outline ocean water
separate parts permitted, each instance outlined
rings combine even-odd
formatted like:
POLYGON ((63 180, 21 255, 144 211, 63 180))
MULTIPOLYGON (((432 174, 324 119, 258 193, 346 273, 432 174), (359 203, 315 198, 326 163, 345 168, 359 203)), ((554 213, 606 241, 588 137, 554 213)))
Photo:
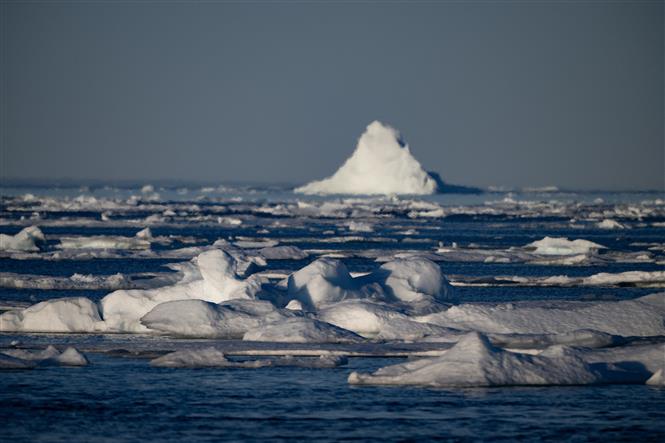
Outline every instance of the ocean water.
POLYGON ((436 390, 408 387, 354 387, 347 385, 346 379, 351 370, 373 370, 398 359, 353 358, 346 367, 330 369, 286 368, 239 369, 175 369, 150 367, 146 360, 113 357, 91 354, 91 366, 80 368, 51 367, 30 371, 3 371, 0 398, 3 442, 77 442, 244 441, 426 441, 430 440, 469 441, 474 440, 497 441, 664 441, 665 390, 641 385, 566 387, 515 387, 436 390))
MULTIPOLYGON (((443 207, 448 216, 431 218, 415 214, 420 204, 384 199, 343 199, 295 196, 281 188, 224 188, 220 190, 157 188, 160 196, 149 198, 136 187, 50 187, 26 186, 2 189, 0 233, 15 234, 28 225, 38 225, 48 240, 41 253, 0 255, 0 310, 60 297, 83 296, 98 300, 112 290, 99 288, 17 287, 15 275, 70 278, 74 273, 97 276, 128 275, 135 283, 172 272, 164 265, 191 259, 173 254, 175 250, 208 245, 217 240, 271 240, 310 252, 306 259, 269 260, 260 271, 285 276, 324 254, 336 253, 352 272, 368 272, 380 266, 382 258, 408 253, 435 253, 439 247, 456 247, 467 255, 452 255, 438 262, 446 276, 455 284, 462 302, 493 302, 547 300, 584 301, 630 299, 662 290, 663 281, 648 285, 631 283, 594 286, 529 284, 528 279, 553 276, 585 277, 603 272, 662 271, 665 260, 665 212, 662 193, 607 194, 589 193, 441 195, 414 200, 443 207), (545 236, 581 238, 606 246, 597 259, 574 265, 525 262, 513 257, 506 263, 467 258, 475 251, 507 254, 545 236), (152 244, 147 252, 122 250, 70 255, 58 247, 60 238, 70 236, 131 236, 147 225, 155 236, 171 240, 152 244), (525 284, 492 283, 468 285, 474 277, 520 276, 527 279, 525 284), (597 228, 597 222, 606 217, 622 223, 627 229, 611 230, 597 228), (351 220, 371 225, 371 232, 353 231, 347 226, 351 220), (239 218, 243 223, 231 226, 217 217, 239 218), (96 201, 74 202, 81 195, 96 201), (123 203, 134 195, 140 203, 123 203), (161 216, 169 209, 176 215, 161 216), (20 197, 32 193, 35 199, 20 197)), ((254 369, 172 369, 151 367, 146 357, 106 352, 114 346, 114 337, 101 337, 93 345, 86 336, 0 333, 0 349, 17 340, 26 347, 38 347, 50 342, 82 348, 92 364, 82 368, 42 367, 29 371, 7 370, 0 372, 0 441, 90 442, 292 440, 472 441, 556 440, 571 441, 665 441, 665 389, 639 385, 516 387, 460 389, 428 389, 409 387, 356 387, 346 384, 352 370, 372 371, 404 359, 352 357, 347 365, 332 369, 277 367, 254 369)), ((124 337, 118 348, 133 342, 144 349, 155 343, 139 335, 124 337)))

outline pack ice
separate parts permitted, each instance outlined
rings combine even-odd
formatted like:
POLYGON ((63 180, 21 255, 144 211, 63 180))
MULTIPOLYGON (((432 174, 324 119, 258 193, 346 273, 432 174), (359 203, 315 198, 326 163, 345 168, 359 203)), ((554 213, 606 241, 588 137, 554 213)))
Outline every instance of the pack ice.
POLYGON ((365 131, 361 136, 353 153, 339 169, 331 177, 318 181, 314 181, 303 186, 295 189, 295 193, 314 194, 349 194, 366 195, 389 194, 410 194, 417 195, 432 194, 436 192, 438 187, 437 181, 423 169, 419 162, 413 157, 408 146, 402 140, 397 130, 378 121, 374 121, 368 125, 365 131))

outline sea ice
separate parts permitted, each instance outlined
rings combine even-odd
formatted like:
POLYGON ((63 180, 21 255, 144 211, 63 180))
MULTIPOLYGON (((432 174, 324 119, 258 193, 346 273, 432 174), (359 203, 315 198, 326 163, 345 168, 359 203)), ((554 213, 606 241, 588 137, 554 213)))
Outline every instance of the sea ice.
POLYGON ((542 239, 531 243, 526 246, 528 248, 534 248, 536 254, 545 255, 568 255, 589 254, 605 248, 604 246, 590 241, 581 239, 571 240, 563 238, 546 237, 542 239))
POLYGON ((652 336, 665 335, 665 291, 631 300, 595 302, 546 302, 487 304, 462 304, 453 306, 446 310, 431 314, 415 317, 415 320, 455 329, 479 331, 489 333, 555 334, 568 333, 584 329, 590 329, 624 337, 631 336, 652 336))
POLYGON ((22 310, 11 310, 0 315, 0 331, 5 332, 25 331, 30 332, 67 333, 86 332, 92 332, 103 326, 97 304, 85 297, 66 298, 54 299, 38 303, 22 310))
POLYGON ((248 331, 259 326, 263 321, 276 320, 282 316, 269 302, 252 300, 253 303, 262 305, 260 311, 243 309, 237 305, 222 305, 201 300, 178 300, 159 304, 141 318, 141 323, 151 330, 181 337, 240 339, 248 331))
POLYGON ((139 320, 157 305, 171 301, 193 299, 203 300, 217 303, 237 298, 254 299, 261 288, 260 281, 252 276, 244 280, 239 278, 235 270, 236 263, 232 256, 224 251, 217 249, 211 249, 197 256, 190 264, 182 267, 183 275, 180 281, 172 285, 159 288, 144 290, 119 290, 112 293, 103 298, 100 303, 103 317, 109 330, 120 332, 149 332, 139 320))
POLYGON ((348 343, 360 341, 363 339, 352 332, 324 322, 304 317, 290 317, 271 323, 263 324, 245 333, 243 340, 250 341, 279 342, 306 343, 348 343))
POLYGON ((486 336, 474 332, 466 335, 440 357, 420 359, 382 368, 371 374, 352 372, 347 380, 352 384, 385 385, 415 385, 439 387, 492 386, 519 385, 570 385, 599 383, 603 378, 569 348, 555 346, 536 356, 510 352, 493 346, 486 336))

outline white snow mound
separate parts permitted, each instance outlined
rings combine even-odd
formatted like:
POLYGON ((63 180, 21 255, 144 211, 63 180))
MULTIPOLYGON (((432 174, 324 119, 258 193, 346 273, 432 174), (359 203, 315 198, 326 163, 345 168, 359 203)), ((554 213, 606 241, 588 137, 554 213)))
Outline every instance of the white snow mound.
POLYGON ((370 195, 403 194, 423 195, 436 193, 437 189, 437 182, 424 170, 420 164, 412 155, 408 146, 402 140, 397 130, 378 121, 369 124, 359 140, 355 151, 337 171, 331 177, 318 181, 314 181, 294 190, 295 193, 314 194, 351 194, 370 195))

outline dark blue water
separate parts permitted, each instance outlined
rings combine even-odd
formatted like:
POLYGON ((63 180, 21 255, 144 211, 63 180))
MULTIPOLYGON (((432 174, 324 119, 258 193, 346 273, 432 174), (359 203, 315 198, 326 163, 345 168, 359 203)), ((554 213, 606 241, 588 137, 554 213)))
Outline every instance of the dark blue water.
POLYGON ((663 441, 665 437, 665 390, 639 385, 576 387, 485 388, 446 390, 411 388, 350 387, 345 381, 351 370, 374 370, 398 359, 351 359, 348 367, 332 369, 284 368, 242 369, 171 369, 151 367, 143 360, 91 355, 92 365, 81 368, 44 368, 26 372, 3 371, 0 393, 1 440, 9 442, 75 442, 252 441, 409 441, 442 440, 528 441, 543 440, 572 441, 663 441))

